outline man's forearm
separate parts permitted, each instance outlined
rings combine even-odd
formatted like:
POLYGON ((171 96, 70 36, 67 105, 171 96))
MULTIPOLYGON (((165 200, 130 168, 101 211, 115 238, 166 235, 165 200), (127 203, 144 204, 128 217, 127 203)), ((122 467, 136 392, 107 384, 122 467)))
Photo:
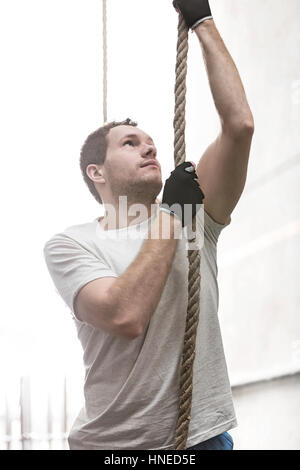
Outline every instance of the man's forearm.
POLYGON ((213 20, 211 19, 205 21, 195 28, 195 32, 200 42, 212 94, 221 122, 223 131, 238 132, 244 129, 253 127, 253 118, 239 73, 232 58, 227 49, 219 33, 213 20))
POLYGON ((110 291, 110 297, 114 299, 116 316, 121 324, 129 325, 131 329, 137 336, 141 334, 158 304, 160 299, 171 268, 176 249, 181 228, 181 222, 165 212, 160 212, 152 225, 147 239, 144 242, 140 251, 135 259, 127 269, 115 282, 110 291), (161 228, 163 223, 170 225, 170 237, 164 239, 162 235, 161 228))

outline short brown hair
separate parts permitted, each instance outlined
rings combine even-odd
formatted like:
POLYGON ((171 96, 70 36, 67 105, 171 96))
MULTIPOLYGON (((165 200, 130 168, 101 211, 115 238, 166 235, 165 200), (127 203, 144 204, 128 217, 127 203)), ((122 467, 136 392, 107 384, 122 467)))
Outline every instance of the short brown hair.
POLYGON ((80 167, 83 178, 89 189, 92 194, 99 203, 102 204, 101 197, 97 191, 93 181, 89 177, 86 172, 88 165, 92 164, 96 164, 100 165, 104 163, 106 157, 107 149, 107 136, 110 130, 115 127, 122 125, 128 125, 136 127, 138 123, 133 121, 128 117, 125 121, 113 121, 106 124, 95 131, 88 136, 83 145, 81 149, 80 156, 80 167))

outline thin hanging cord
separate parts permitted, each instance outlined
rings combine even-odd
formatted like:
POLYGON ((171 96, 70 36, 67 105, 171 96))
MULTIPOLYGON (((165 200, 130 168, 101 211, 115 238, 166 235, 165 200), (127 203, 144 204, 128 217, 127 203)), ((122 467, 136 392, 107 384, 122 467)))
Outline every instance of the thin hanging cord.
POLYGON ((103 24, 103 120, 105 124, 107 121, 107 9, 106 0, 102 0, 102 4, 103 8, 102 10, 103 24))

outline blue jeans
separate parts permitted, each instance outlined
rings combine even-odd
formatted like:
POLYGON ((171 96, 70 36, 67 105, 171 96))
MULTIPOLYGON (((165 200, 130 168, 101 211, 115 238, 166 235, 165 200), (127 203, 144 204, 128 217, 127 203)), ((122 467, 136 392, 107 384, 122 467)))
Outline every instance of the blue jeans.
POLYGON ((186 449, 187 450, 233 450, 233 440, 230 434, 226 432, 205 441, 186 449))

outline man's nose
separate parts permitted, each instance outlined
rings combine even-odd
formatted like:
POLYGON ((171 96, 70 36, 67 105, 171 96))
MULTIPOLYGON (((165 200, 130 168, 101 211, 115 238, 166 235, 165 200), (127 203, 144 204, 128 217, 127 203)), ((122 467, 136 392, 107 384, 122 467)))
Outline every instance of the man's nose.
POLYGON ((142 151, 143 156, 148 156, 154 154, 155 154, 155 150, 153 145, 145 145, 143 149, 143 153, 142 151))

